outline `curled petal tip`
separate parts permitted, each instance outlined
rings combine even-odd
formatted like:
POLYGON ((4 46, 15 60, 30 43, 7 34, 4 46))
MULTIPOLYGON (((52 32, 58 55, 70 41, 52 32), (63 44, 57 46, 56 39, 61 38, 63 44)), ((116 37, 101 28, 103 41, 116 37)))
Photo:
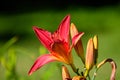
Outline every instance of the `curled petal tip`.
POLYGON ((84 32, 81 32, 77 34, 72 38, 72 44, 75 46, 80 39, 81 41, 81 37, 84 35, 84 32))

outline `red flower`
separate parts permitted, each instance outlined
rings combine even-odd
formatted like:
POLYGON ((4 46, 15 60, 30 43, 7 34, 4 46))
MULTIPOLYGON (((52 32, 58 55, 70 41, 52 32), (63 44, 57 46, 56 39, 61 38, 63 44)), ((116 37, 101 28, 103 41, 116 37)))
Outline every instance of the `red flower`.
POLYGON ((73 63, 72 54, 71 56, 71 51, 72 47, 74 47, 76 43, 79 39, 77 38, 82 38, 80 37, 84 34, 83 33, 79 33, 73 37, 72 41, 72 45, 70 46, 69 36, 70 20, 70 15, 69 15, 65 17, 61 23, 57 31, 56 31, 52 34, 49 32, 40 28, 34 27, 33 28, 38 38, 43 45, 49 50, 49 54, 46 54, 39 57, 38 58, 33 65, 30 70, 28 74, 30 75, 35 71, 40 68, 44 65, 50 62, 57 61, 63 62, 67 64, 72 65, 73 63))

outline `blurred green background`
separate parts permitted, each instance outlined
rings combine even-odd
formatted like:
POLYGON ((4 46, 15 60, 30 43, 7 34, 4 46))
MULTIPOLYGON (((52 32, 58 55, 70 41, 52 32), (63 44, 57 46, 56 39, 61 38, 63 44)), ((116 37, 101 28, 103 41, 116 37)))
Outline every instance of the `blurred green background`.
MULTIPOLYGON (((86 46, 88 39, 92 37, 97 34, 99 38, 99 52, 98 63, 104 59, 106 58, 110 58, 114 59, 117 64, 117 69, 116 80, 120 78, 119 73, 120 75, 120 67, 119 69, 120 61, 120 51, 119 47, 120 43, 120 2, 116 0, 117 1, 101 1, 99 0, 95 2, 86 0, 84 1, 77 0, 73 1, 72 0, 68 1, 62 1, 54 0, 50 1, 46 0, 42 1, 34 1, 30 0, 32 1, 8 1, 7 3, 4 1, 0 3, 0 56, 1 61, 0 66, 0 79, 3 80, 62 80, 61 77, 61 67, 62 63, 58 62, 51 63, 46 65, 30 76, 27 74, 30 68, 37 57, 48 52, 41 44, 38 40, 34 33, 33 29, 32 31, 32 26, 37 26, 45 29, 51 32, 54 32, 58 27, 61 21, 67 14, 71 14, 71 22, 73 22, 77 27, 80 32, 85 32, 84 36, 82 38, 83 43, 84 47, 84 50, 86 50, 86 46)), ((111 72, 111 68, 110 64, 105 64, 98 72, 96 79, 97 80, 109 80, 109 77, 111 72)), ((77 56, 73 49, 73 53, 75 64, 76 66, 83 70, 83 65, 80 60, 77 56)), ((71 72, 71 76, 75 75, 70 68, 66 65, 70 70, 71 72)), ((93 72, 92 70, 91 73, 93 72)))

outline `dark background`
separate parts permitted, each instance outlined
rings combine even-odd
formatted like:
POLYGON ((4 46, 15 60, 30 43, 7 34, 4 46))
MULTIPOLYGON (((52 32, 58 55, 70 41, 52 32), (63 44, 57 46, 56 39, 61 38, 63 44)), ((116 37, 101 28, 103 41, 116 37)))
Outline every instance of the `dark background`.
POLYGON ((3 14, 11 14, 25 12, 38 11, 48 9, 63 10, 67 7, 70 6, 75 7, 73 6, 80 7, 84 7, 88 8, 90 7, 97 8, 107 6, 112 6, 119 5, 120 3, 120 1, 118 0, 96 0, 98 1, 90 0, 1 0, 0 3, 0 13, 3 14))
MULTIPOLYGON (((54 11, 55 12, 65 12, 70 6, 70 9, 68 11, 69 14, 69 11, 75 10, 77 8, 83 8, 88 10, 86 11, 98 10, 100 8, 104 9, 104 8, 108 7, 108 8, 110 7, 111 8, 115 6, 119 6, 120 2, 119 0, 96 0, 98 1, 90 0, 73 0, 75 1, 71 0, 0 0, 0 16, 1 20, 5 23, 4 24, 0 26, 1 27, 2 27, 0 31, 0 36, 1 34, 0 38, 4 40, 7 40, 12 37, 18 35, 16 36, 20 36, 22 38, 27 37, 25 36, 31 35, 28 31, 27 29, 26 31, 27 27, 25 29, 24 26, 23 25, 19 26, 19 27, 18 29, 16 25, 18 24, 18 25, 23 23, 24 24, 23 22, 17 22, 17 24, 14 20, 12 24, 12 22, 10 22, 12 18, 14 19, 18 19, 14 16, 20 16, 18 15, 24 14, 38 12, 48 11, 48 14, 50 10, 54 11), (2 19, 2 18, 6 20, 4 22, 2 19), (8 26, 3 26, 6 24, 8 24, 8 26), (16 26, 15 31, 14 28, 13 30, 14 26, 16 26), (24 27, 24 30, 21 29, 23 29, 24 27), (10 26, 11 25, 13 26, 10 26), (21 30, 23 31, 20 31, 21 30)), ((31 24, 30 26, 34 25, 35 24, 31 24)), ((29 21, 27 22, 25 23, 27 23, 31 22, 29 21)), ((119 11, 119 10, 120 9, 116 10, 119 11)), ((0 24, 2 23, 1 21, 0 24)), ((22 19, 24 19, 23 17, 22 19)), ((25 26, 27 26, 26 24, 25 26)))

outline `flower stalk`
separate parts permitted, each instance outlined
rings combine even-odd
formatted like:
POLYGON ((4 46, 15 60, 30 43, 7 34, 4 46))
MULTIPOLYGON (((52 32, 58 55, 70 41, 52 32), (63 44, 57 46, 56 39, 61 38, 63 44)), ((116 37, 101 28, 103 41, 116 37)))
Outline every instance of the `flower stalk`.
POLYGON ((81 75, 79 73, 79 69, 76 68, 74 64, 70 64, 71 67, 74 72, 78 75, 81 75))

